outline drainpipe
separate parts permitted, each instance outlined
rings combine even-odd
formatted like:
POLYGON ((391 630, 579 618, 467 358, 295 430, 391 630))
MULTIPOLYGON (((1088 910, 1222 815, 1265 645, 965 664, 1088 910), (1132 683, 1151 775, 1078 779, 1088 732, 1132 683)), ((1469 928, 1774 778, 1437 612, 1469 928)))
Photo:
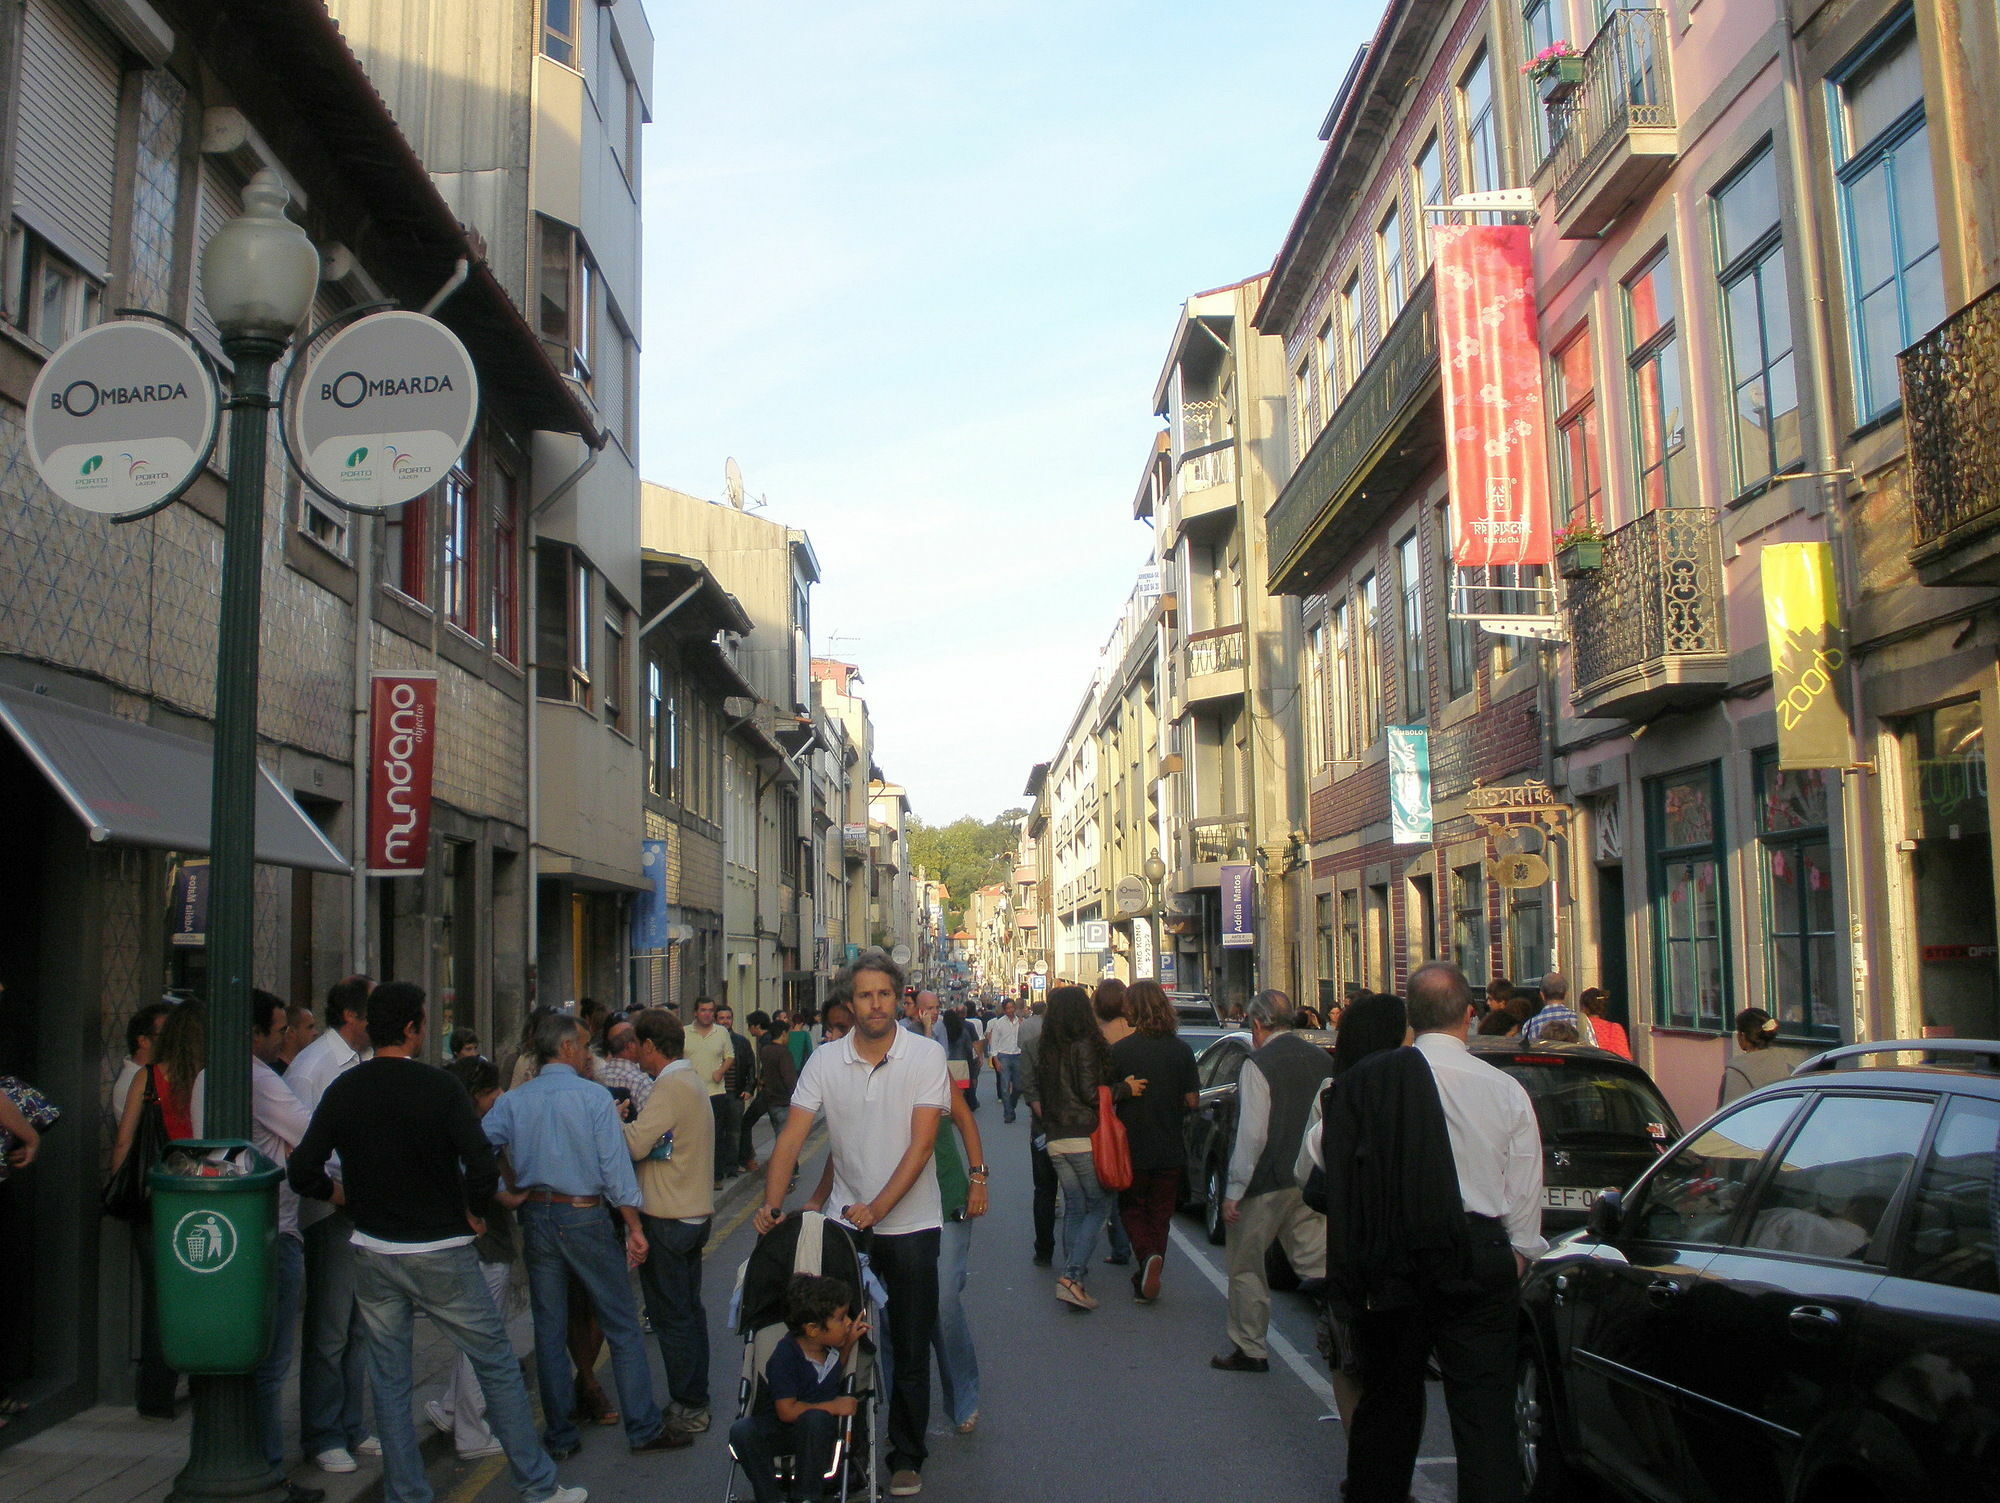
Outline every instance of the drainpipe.
POLYGON ((526 919, 527 963, 536 969, 536 996, 528 1000, 529 1005, 541 1000, 539 898, 539 854, 541 847, 541 811, 538 695, 535 680, 537 666, 533 661, 533 637, 538 616, 538 541, 535 529, 536 520, 555 503, 568 495, 596 465, 609 435, 604 431, 581 435, 588 451, 579 465, 528 512, 528 575, 526 595, 526 629, 529 643, 527 685, 527 740, 528 826, 526 886, 526 919))
MULTIPOLYGON (((1851 624, 1853 603, 1858 595, 1858 564, 1846 517, 1843 480, 1852 470, 1842 468, 1834 428, 1837 403, 1828 355, 1829 316, 1817 201, 1809 188, 1814 168, 1806 150, 1806 108, 1786 0, 1773 0, 1782 38, 1780 50, 1789 165, 1796 191, 1794 199, 1800 231, 1800 270, 1811 309, 1805 332, 1810 354, 1811 394, 1819 415, 1814 425, 1816 474, 1809 478, 1822 487, 1826 533, 1832 551, 1842 621, 1851 624)), ((1842 845, 1848 928, 1852 1038, 1869 1037, 1870 976, 1864 914, 1869 895, 1864 847, 1866 823, 1863 778, 1877 769, 1863 753, 1861 684, 1855 652, 1846 653, 1850 763, 1841 773, 1842 845)), ((1891 1020, 1901 1012, 1892 979, 1891 1020)))

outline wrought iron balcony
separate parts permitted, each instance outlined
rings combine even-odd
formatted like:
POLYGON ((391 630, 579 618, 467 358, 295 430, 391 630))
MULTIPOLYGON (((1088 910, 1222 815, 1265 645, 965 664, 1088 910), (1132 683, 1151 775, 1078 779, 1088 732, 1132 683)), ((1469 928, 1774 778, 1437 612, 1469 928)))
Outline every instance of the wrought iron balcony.
POLYGON ((1910 347, 1900 357, 1914 540, 1913 562, 1925 584, 2000 584, 2000 287, 1981 296, 1910 347))
POLYGON ((1351 547, 1435 457, 1442 439, 1441 414, 1435 401, 1439 370, 1433 278, 1426 272, 1358 379, 1339 403, 1268 512, 1269 590, 1277 594, 1303 594, 1351 547), (1434 415, 1425 423, 1417 421, 1428 409, 1434 415))
POLYGON ((1233 509, 1235 504, 1235 445, 1232 437, 1185 452, 1174 477, 1173 490, 1176 523, 1182 525, 1195 518, 1219 511, 1233 509))
POLYGON ((1251 856, 1249 819, 1243 815, 1193 819, 1190 830, 1190 862, 1195 865, 1210 865, 1224 862, 1247 861, 1251 856))
POLYGON ((1245 628, 1240 624, 1191 635, 1184 649, 1189 680, 1213 674, 1242 670, 1247 662, 1245 628))
POLYGON ((1563 102, 1549 107, 1550 148, 1544 168, 1554 170, 1556 225, 1563 239, 1594 238, 1631 203, 1664 178, 1678 151, 1678 128, 1669 68, 1670 33, 1664 9, 1613 9, 1583 55, 1583 80, 1563 102))
POLYGON ((1723 693, 1729 676, 1723 608, 1720 533, 1713 510, 1691 506, 1649 512, 1606 536, 1602 568, 1569 580, 1566 595, 1573 655, 1573 704, 1577 716, 1640 719, 1658 711, 1708 702, 1723 693))

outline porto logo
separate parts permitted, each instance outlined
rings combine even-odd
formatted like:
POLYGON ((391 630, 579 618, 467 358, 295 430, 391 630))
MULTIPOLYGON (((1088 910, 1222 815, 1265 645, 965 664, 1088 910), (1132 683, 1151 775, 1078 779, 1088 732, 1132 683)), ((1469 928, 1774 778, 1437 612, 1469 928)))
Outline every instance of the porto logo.
POLYGON ((350 469, 359 468, 365 461, 370 451, 365 447, 359 447, 350 453, 346 461, 346 467, 350 469))
POLYGON ((170 1236, 170 1244, 176 1260, 191 1273, 204 1274, 219 1272, 232 1262, 238 1250, 238 1237, 234 1224, 211 1211, 198 1210, 185 1213, 176 1224, 170 1236))
POLYGON ((84 461, 80 468, 79 473, 85 477, 95 473, 101 468, 104 457, 100 454, 91 456, 84 461))

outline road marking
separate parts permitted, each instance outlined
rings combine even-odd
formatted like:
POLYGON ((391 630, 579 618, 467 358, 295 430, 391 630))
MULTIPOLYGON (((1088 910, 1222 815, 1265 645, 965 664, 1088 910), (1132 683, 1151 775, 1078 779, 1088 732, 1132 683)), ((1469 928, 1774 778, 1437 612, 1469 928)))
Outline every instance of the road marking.
MULTIPOLYGON (((1285 1363, 1319 1400, 1331 1409, 1336 1408, 1336 1399, 1330 1381, 1316 1370, 1281 1332, 1272 1327, 1267 1334, 1267 1345, 1272 1353, 1285 1363)), ((1229 1280, 1176 1224, 1171 1229, 1171 1239, 1191 1259, 1227 1301, 1229 1280)))

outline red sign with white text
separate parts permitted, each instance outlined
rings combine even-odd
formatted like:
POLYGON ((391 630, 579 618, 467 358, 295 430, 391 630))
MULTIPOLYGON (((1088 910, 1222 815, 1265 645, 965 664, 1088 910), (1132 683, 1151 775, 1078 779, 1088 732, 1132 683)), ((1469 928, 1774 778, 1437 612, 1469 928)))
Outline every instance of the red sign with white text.
POLYGON ((437 678, 433 672, 382 672, 373 675, 371 698, 371 753, 367 871, 370 876, 419 876, 426 868, 431 807, 433 757, 436 726, 437 678))
POLYGON ((1436 306, 1453 530, 1453 562, 1461 567, 1539 565, 1552 561, 1552 536, 1540 352, 1528 227, 1443 224, 1434 227, 1436 306))

